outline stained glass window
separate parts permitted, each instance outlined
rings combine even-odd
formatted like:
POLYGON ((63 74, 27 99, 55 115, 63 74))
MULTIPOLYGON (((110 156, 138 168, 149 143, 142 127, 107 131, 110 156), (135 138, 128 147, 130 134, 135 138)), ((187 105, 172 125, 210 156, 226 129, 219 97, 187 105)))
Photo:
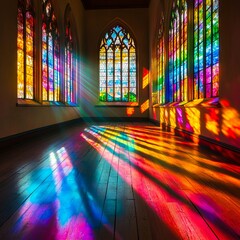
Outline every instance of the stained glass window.
POLYGON ((59 70, 60 60, 59 37, 56 18, 52 5, 50 0, 43 0, 42 28, 42 101, 60 101, 60 75, 59 70))
POLYGON ((159 103, 162 104, 166 103, 165 102, 165 85, 164 60, 164 47, 163 28, 163 19, 161 22, 161 26, 160 26, 158 39, 157 50, 157 87, 159 103))
POLYGON ((17 37, 17 97, 23 99, 34 99, 34 14, 31 2, 31 0, 19 0, 18 3, 17 27, 18 32, 17 37))
POLYGON ((100 85, 99 89, 100 91, 99 100, 105 102, 137 102, 137 84, 136 80, 137 76, 136 61, 136 52, 135 43, 133 39, 127 31, 120 25, 116 25, 107 32, 106 32, 104 37, 101 41, 99 53, 99 79, 100 85))
POLYGON ((185 0, 178 0, 173 2, 174 4, 172 12, 170 29, 169 30, 169 79, 168 86, 168 98, 169 102, 178 102, 187 100, 187 43, 187 4, 185 0))
POLYGON ((194 99, 214 97, 218 96, 219 88, 219 15, 218 11, 219 5, 219 0, 195 0, 194 3, 194 99))
POLYGON ((65 102, 72 103, 76 103, 76 73, 75 75, 76 67, 76 62, 74 58, 73 49, 73 42, 72 31, 70 23, 70 21, 68 20, 66 25, 65 34, 65 102))

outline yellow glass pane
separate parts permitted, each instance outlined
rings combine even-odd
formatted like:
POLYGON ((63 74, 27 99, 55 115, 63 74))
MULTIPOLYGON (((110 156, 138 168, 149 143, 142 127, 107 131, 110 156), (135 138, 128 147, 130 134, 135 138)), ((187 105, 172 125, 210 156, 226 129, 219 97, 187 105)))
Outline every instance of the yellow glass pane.
POLYGON ((105 53, 106 51, 106 50, 103 46, 100 50, 100 53, 105 53))
POLYGON ((18 49, 17 54, 17 80, 18 78, 17 83, 17 94, 18 98, 24 98, 24 64, 23 51, 20 49, 18 49))
POLYGON ((31 56, 27 55, 26 58, 26 64, 29 66, 33 66, 33 58, 31 56))
POLYGON ((42 88, 43 100, 42 98, 43 101, 47 100, 47 92, 45 88, 42 88))
POLYGON ((24 98, 24 77, 23 73, 18 73, 18 82, 17 93, 17 97, 20 98, 24 98))
POLYGON ((135 48, 133 47, 131 47, 130 50, 131 53, 135 53, 135 48))
POLYGON ((33 76, 29 75, 27 75, 26 78, 26 98, 29 99, 33 99, 33 76))
POLYGON ((58 87, 55 89, 54 96, 55 101, 59 101, 59 89, 58 87))
POLYGON ((18 36, 17 42, 17 46, 19 49, 23 49, 23 40, 22 36, 18 36))

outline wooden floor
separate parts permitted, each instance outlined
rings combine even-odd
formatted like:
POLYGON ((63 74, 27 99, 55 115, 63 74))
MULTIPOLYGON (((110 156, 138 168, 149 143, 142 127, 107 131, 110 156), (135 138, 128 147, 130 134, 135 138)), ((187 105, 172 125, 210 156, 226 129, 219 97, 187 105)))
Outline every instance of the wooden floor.
POLYGON ((1 151, 0 156, 0 239, 23 239, 40 240, 54 239, 59 240, 96 239, 105 240, 112 239, 141 240, 156 239, 168 240, 181 239, 240 239, 240 165, 204 150, 199 150, 196 144, 186 141, 168 132, 162 132, 159 128, 149 123, 114 123, 106 124, 100 123, 93 125, 85 125, 81 124, 69 127, 24 141, 1 151))

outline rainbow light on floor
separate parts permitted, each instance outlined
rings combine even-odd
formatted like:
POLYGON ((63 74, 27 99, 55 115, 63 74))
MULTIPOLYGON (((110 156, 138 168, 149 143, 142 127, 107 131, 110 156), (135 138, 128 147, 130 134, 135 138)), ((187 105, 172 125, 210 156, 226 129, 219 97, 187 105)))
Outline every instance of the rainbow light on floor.
MULTIPOLYGON (((119 175, 125 182, 133 187, 133 189, 159 217, 160 224, 164 224, 165 228, 171 229, 171 233, 168 233, 171 239, 180 238, 185 238, 189 236, 185 226, 190 226, 194 228, 195 235, 204 239, 215 239, 215 235, 205 227, 206 222, 224 239, 236 236, 236 228, 231 221, 223 222, 224 216, 228 211, 223 204, 219 205, 219 201, 224 201, 224 196, 231 195, 235 200, 238 195, 232 191, 223 192, 211 187, 208 183, 217 183, 220 189, 222 184, 224 185, 223 177, 236 188, 240 180, 233 177, 231 171, 234 169, 239 171, 240 169, 234 165, 229 170, 229 164, 221 164, 220 170, 227 174, 222 175, 220 174, 212 175, 213 168, 217 173, 219 163, 196 155, 193 160, 190 154, 194 154, 194 148, 183 149, 187 152, 179 154, 179 149, 173 149, 166 146, 165 153, 156 146, 156 141, 151 142, 148 138, 155 132, 152 129, 152 134, 138 127, 130 127, 116 128, 109 126, 103 126, 105 131, 101 132, 101 126, 95 126, 86 129, 82 136, 87 142, 97 150, 101 152, 102 157, 117 171, 119 175), (199 191, 187 190, 193 188, 193 183, 200 187, 199 191), (88 133, 97 138, 96 141, 87 136, 88 133), (173 210, 179 214, 171 215, 169 208, 173 210), (205 221, 198 214, 198 210, 204 215, 205 221), (220 195, 216 202, 215 195, 220 195), (148 156, 151 156, 151 160, 148 160, 148 156), (129 170, 132 174, 129 178, 129 170), (107 148, 104 147, 107 141, 107 148), (190 183, 187 179, 192 179, 190 183), (179 224, 184 221, 184 224, 179 224), (191 204, 194 203, 195 207, 191 204), (184 164, 185 160, 187 164, 184 164)), ((161 141, 157 145, 162 146, 161 141)), ((161 140, 165 140, 162 135, 161 140)))
MULTIPOLYGON (((63 146, 47 152, 39 164, 25 165, 17 174, 18 193, 23 202, 20 208, 6 223, 6 228, 15 222, 14 227, 9 232, 13 238, 36 239, 95 239, 101 228, 107 231, 110 236, 121 239, 123 233, 117 230, 115 221, 110 221, 109 210, 115 220, 125 211, 130 209, 124 207, 120 209, 114 205, 118 202, 121 208, 125 200, 134 204, 141 204, 141 211, 146 211, 152 218, 143 221, 147 224, 152 224, 154 218, 157 234, 165 234, 170 239, 184 239, 188 238, 215 239, 216 235, 221 239, 232 239, 240 232, 237 226, 235 210, 240 200, 238 193, 240 181, 239 179, 240 167, 235 164, 217 161, 212 155, 206 155, 199 151, 197 144, 185 141, 169 132, 162 132, 159 127, 144 124, 134 125, 123 125, 93 125, 77 132, 77 137, 68 142, 63 146), (127 195, 120 187, 127 188, 131 191, 131 195, 127 195), (115 207, 108 207, 111 201, 115 207), (229 217, 230 210, 234 217, 229 217), (230 208, 225 208, 227 202, 230 208), (90 150, 91 154, 85 155, 90 150)), ((135 209, 128 217, 138 221, 142 219, 141 213, 135 209)))
POLYGON ((77 170, 68 154, 66 149, 63 147, 58 150, 49 154, 49 164, 45 163, 40 167, 24 178, 19 180, 19 192, 22 196, 27 198, 22 206, 18 211, 18 218, 12 230, 14 236, 24 236, 28 239, 88 239, 86 240, 95 239, 93 229, 97 229, 102 221, 107 223, 107 218, 103 215, 102 211, 95 200, 95 198, 89 190, 86 183, 77 170))
MULTIPOLYGON (((93 140, 89 138, 86 134, 82 133, 82 137, 92 146, 97 150, 102 152, 102 156, 118 173, 121 178, 127 183, 132 186, 135 191, 146 201, 149 207, 153 209, 163 223, 171 229, 172 237, 180 236, 184 237, 184 230, 172 227, 174 222, 173 218, 177 218, 177 222, 181 222, 183 217, 187 214, 187 221, 191 222, 199 236, 200 236, 204 239, 210 236, 214 237, 211 232, 202 231, 202 227, 205 223, 198 214, 191 204, 187 200, 184 193, 177 187, 176 182, 178 178, 182 178, 183 171, 177 172, 171 171, 172 175, 170 176, 163 170, 167 167, 180 170, 179 164, 182 160, 179 159, 179 163, 176 162, 176 158, 172 157, 172 164, 168 165, 169 161, 164 158, 164 153, 161 158, 154 148, 148 152, 147 148, 139 147, 143 142, 139 140, 129 141, 128 135, 118 132, 119 129, 113 129, 112 131, 104 130, 104 133, 101 133, 101 127, 93 127, 84 130, 87 133, 93 134, 98 139, 97 143, 93 140), (171 213, 165 213, 169 202, 177 202, 179 201, 185 204, 178 210, 186 213, 182 216, 171 216, 171 213), (145 157, 147 155, 158 158, 159 158, 159 163, 150 161, 145 157), (172 185, 166 185, 164 179, 168 179, 172 178, 172 185), (149 191, 157 198, 151 201, 149 198, 149 191), (108 149, 103 147, 105 142, 108 142, 108 149), (131 169, 132 178, 128 176, 129 169, 131 169), (117 159, 112 156, 118 155, 117 159), (152 193, 160 193, 157 195, 152 193), (160 210, 164 208, 164 212, 160 210)), ((196 204, 199 208, 206 209, 211 209, 212 216, 208 216, 218 219, 216 209, 217 207, 215 201, 211 204, 203 206, 197 200, 202 194, 197 194, 192 197, 196 200, 196 204)), ((197 176, 201 170, 199 167, 194 164, 190 167, 183 170, 187 175, 187 172, 197 176)), ((147 147, 152 148, 151 144, 147 147)), ((133 135, 136 133, 132 132, 130 133, 133 135)), ((186 184, 184 181, 180 184, 186 184)), ((142 136, 140 139, 146 138, 142 136)), ((174 207, 178 208, 177 205, 174 207)))

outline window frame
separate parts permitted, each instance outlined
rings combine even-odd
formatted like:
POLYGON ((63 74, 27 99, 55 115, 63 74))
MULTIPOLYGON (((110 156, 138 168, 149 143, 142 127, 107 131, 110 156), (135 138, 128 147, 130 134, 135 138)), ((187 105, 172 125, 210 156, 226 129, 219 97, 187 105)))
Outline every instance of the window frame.
MULTIPOLYGON (((139 96, 138 90, 139 86, 138 73, 138 57, 136 40, 132 32, 126 25, 122 23, 117 21, 112 24, 107 28, 106 29, 101 36, 98 46, 98 71, 99 75, 98 80, 98 106, 138 106, 139 96), (128 101, 123 101, 124 92, 123 91, 122 77, 123 73, 122 68, 123 62, 122 55, 122 51, 126 48, 124 47, 120 48, 120 59, 121 57, 120 64, 121 65, 120 72, 120 89, 121 87, 120 96, 120 100, 116 99, 117 100, 114 100, 114 96, 115 92, 113 90, 113 100, 111 101, 106 98, 105 97, 106 101, 101 101, 100 99, 101 93, 101 87, 100 59, 101 49, 103 48, 103 44, 106 44, 106 40, 105 36, 108 34, 110 35, 111 31, 116 27, 120 27, 125 34, 123 38, 128 35, 130 40, 133 44, 134 48, 135 62, 134 61, 135 69, 135 87, 136 97, 135 95, 136 100, 134 101, 130 101, 130 95, 129 97, 131 87, 130 72, 130 49, 129 47, 127 55, 128 59, 128 73, 127 71, 128 79, 127 93, 128 95, 128 101)), ((103 87, 102 88, 105 88, 106 94, 107 92, 107 86, 108 88, 107 79, 107 60, 108 62, 107 54, 107 50, 105 47, 105 61, 106 67, 105 72, 106 80, 105 87, 103 87)), ((116 54, 113 54, 113 84, 112 88, 114 89, 115 85, 114 86, 115 80, 114 76, 116 69, 114 65, 115 61, 114 56, 116 54)), ((109 49, 111 48, 110 46, 109 49)))
POLYGON ((35 80, 35 47, 36 43, 35 32, 35 14, 32 2, 32 0, 18 0, 17 17, 17 97, 18 103, 23 102, 34 102, 36 97, 35 80), (27 14, 29 13, 32 20, 31 30, 32 36, 32 40, 31 44, 32 48, 32 60, 32 82, 33 83, 29 84, 32 89, 31 91, 32 97, 29 97, 27 91, 28 86, 27 79, 29 74, 27 72, 29 71, 27 62, 31 60, 29 59, 28 61, 28 57, 27 50, 27 28, 26 24, 27 20, 27 14), (19 44, 21 44, 20 39, 19 32, 19 28, 21 28, 20 23, 19 14, 23 15, 22 16, 22 49, 19 48, 19 44), (21 73, 19 69, 20 68, 19 51, 21 50, 23 55, 22 67, 23 69, 21 73), (20 89, 19 85, 22 84, 23 86, 23 93, 20 93, 20 89), (20 74, 22 75, 22 79, 20 83, 20 80, 20 74))

